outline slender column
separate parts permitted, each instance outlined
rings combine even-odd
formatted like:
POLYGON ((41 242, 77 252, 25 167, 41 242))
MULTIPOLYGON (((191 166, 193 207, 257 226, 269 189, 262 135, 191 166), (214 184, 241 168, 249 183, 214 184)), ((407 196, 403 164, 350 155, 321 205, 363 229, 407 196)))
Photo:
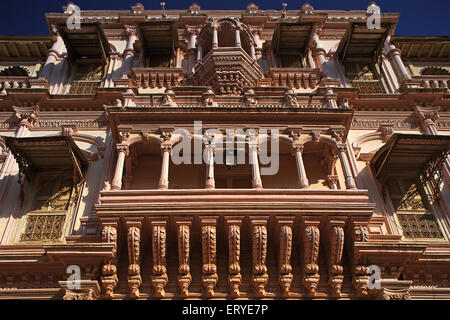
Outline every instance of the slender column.
POLYGON ((252 166, 252 187, 256 189, 262 189, 262 182, 260 174, 259 163, 258 155, 259 147, 255 137, 250 137, 249 145, 250 159, 250 163, 252 166))
POLYGON ((133 220, 129 221, 126 221, 127 231, 128 257, 129 257, 128 276, 128 281, 129 291, 130 297, 135 298, 139 298, 140 296, 139 288, 142 284, 142 280, 140 272, 141 243, 141 232, 142 222, 138 220, 133 220))
POLYGON ((124 169, 125 158, 129 153, 129 149, 127 145, 119 144, 116 147, 118 154, 115 173, 112 182, 111 190, 120 190, 122 185, 123 167, 124 169))
POLYGON ((201 38, 198 38, 197 41, 197 61, 201 61, 202 59, 202 51, 201 38))
POLYGON ((346 188, 349 189, 356 189, 356 185, 349 166, 346 155, 346 145, 341 143, 337 145, 339 153, 339 157, 342 167, 345 179, 346 188))
POLYGON ((251 221, 252 247, 252 259, 253 263, 252 282, 253 287, 256 293, 256 297, 262 297, 266 296, 266 287, 268 283, 268 278, 266 262, 267 256, 267 245, 268 241, 267 226, 268 216, 260 216, 256 217, 250 217, 251 221))
POLYGON ((318 260, 320 241, 320 232, 319 228, 320 224, 320 217, 308 216, 303 216, 301 222, 301 233, 303 241, 301 251, 303 254, 303 285, 305 286, 308 297, 316 297, 316 292, 320 278, 319 271, 318 260))
POLYGON ((179 260, 178 277, 178 283, 180 291, 182 297, 187 297, 189 294, 189 287, 192 281, 192 278, 190 272, 190 231, 192 223, 189 218, 181 218, 176 221, 178 236, 178 256, 179 260))
POLYGON ((205 292, 206 298, 215 297, 214 289, 216 286, 218 280, 216 260, 217 252, 217 245, 216 241, 217 237, 217 228, 216 228, 218 217, 201 217, 200 220, 201 227, 202 247, 202 282, 205 292))
POLYGON ((52 32, 57 35, 56 36, 56 40, 49 52, 48 56, 41 73, 40 74, 39 78, 42 79, 48 79, 50 75, 50 74, 54 67, 56 62, 61 54, 61 51, 64 44, 64 42, 62 38, 57 30, 55 26, 52 25, 52 32))
POLYGON ((189 64, 188 75, 190 78, 193 75, 197 57, 196 44, 197 36, 199 33, 199 29, 194 27, 188 27, 188 32, 189 36, 188 41, 189 64))
POLYGON ((313 38, 315 45, 314 55, 317 57, 319 62, 322 68, 326 60, 325 57, 326 52, 325 51, 322 46, 320 41, 319 36, 317 33, 314 33, 313 38))
POLYGON ((235 46, 237 47, 241 47, 240 31, 239 28, 236 28, 235 31, 235 46))
POLYGON ((290 289, 293 279, 291 260, 292 248, 292 241, 293 237, 292 232, 292 228, 294 221, 294 217, 277 217, 280 247, 279 248, 279 283, 282 289, 284 297, 289 297, 290 293, 290 289))
POLYGON ((217 26, 213 26, 213 35, 212 44, 212 48, 218 48, 218 33, 217 26))
POLYGON ((161 145, 162 157, 162 163, 160 179, 158 188, 161 189, 168 189, 168 185, 169 183, 168 179, 169 169, 169 164, 170 154, 172 149, 172 145, 169 143, 164 143, 161 145))
POLYGON ((393 60, 395 68, 401 77, 402 80, 410 80, 411 76, 409 75, 401 58, 401 53, 399 49, 395 47, 395 46, 391 41, 391 36, 388 36, 385 41, 385 50, 388 56, 393 60))
POLYGON ((309 186, 309 181, 308 181, 302 157, 303 149, 304 151, 304 147, 303 145, 298 143, 294 143, 292 147, 292 152, 296 159, 296 163, 299 180, 300 188, 308 188, 309 186))
POLYGON ((107 259, 107 263, 103 265, 102 270, 101 282, 104 289, 107 297, 112 298, 114 297, 114 290, 117 286, 118 282, 116 261, 117 259, 117 242, 118 236, 117 232, 118 226, 118 221, 112 221, 110 222, 102 223, 102 242, 106 243, 110 243, 114 245, 112 252, 112 256, 107 259))
POLYGON ((227 231, 228 237, 228 280, 230 292, 230 296, 233 298, 236 298, 240 296, 240 292, 239 288, 242 280, 240 263, 241 235, 241 230, 242 222, 244 218, 243 216, 231 216, 229 217, 225 217, 227 231))
POLYGON ((128 36, 127 40, 127 44, 125 49, 123 53, 123 61, 122 74, 122 78, 125 78, 130 73, 134 58, 135 54, 134 48, 134 44, 137 38, 137 34, 135 28, 131 26, 126 26, 126 32, 128 36))
POLYGON ((250 51, 251 55, 250 53, 252 59, 256 59, 256 56, 255 45, 256 44, 252 43, 251 42, 250 51))
POLYGON ((206 177, 205 188, 208 189, 213 189, 215 188, 214 167, 214 144, 211 142, 210 144, 206 146, 206 150, 208 155, 208 160, 206 168, 206 177))
POLYGON ((168 282, 167 269, 166 255, 167 249, 167 217, 162 217, 160 218, 152 218, 151 222, 152 234, 152 249, 153 257, 152 280, 152 284, 154 289, 154 293, 157 298, 165 297, 165 291, 164 289, 168 282))

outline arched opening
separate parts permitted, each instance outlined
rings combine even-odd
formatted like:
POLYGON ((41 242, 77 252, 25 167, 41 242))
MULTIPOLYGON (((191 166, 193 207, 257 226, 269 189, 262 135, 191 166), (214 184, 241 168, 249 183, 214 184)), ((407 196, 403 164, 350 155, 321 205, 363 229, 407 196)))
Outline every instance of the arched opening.
MULTIPOLYGON (((274 168, 274 161, 278 161, 278 169, 276 173, 272 175, 261 175, 264 189, 299 189, 299 181, 295 157, 292 155, 291 146, 291 142, 280 138, 279 143, 279 148, 278 153, 272 153, 271 140, 267 141, 268 157, 272 163, 266 164, 261 164, 261 169, 270 167, 274 168)), ((261 159, 261 150, 260 152, 260 161, 261 159)))
POLYGON ((221 47, 236 47, 235 36, 235 27, 231 22, 227 21, 224 21, 219 24, 218 29, 218 46, 221 47))
POLYGON ((19 77, 27 77, 29 76, 28 72, 25 68, 18 66, 12 66, 0 71, 0 76, 5 76, 12 77, 10 76, 19 77))
MULTIPOLYGON (((175 150, 178 150, 176 143, 173 148, 171 160, 169 163, 169 189, 205 189, 206 173, 206 165, 203 159, 203 152, 201 152, 201 163, 198 164, 194 163, 195 159, 194 155, 195 151, 194 146, 194 140, 196 138, 191 139, 190 150, 188 149, 182 148, 180 152, 175 155, 175 150), (174 158, 176 157, 182 159, 187 159, 182 161, 182 163, 174 163, 174 158)), ((197 144, 201 145, 203 150, 202 140, 197 140, 197 144)))
POLYGON ((437 67, 431 66, 433 67, 426 67, 420 70, 420 74, 423 75, 450 75, 450 71, 442 67, 437 67))
POLYGON ((252 188, 252 166, 249 160, 249 151, 248 144, 243 142, 241 139, 237 140, 236 139, 228 145, 224 142, 222 146, 216 148, 214 168, 215 184, 215 189, 247 189, 252 188))
POLYGON ((130 146, 130 154, 127 158, 123 178, 124 181, 123 185, 123 189, 130 189, 134 190, 145 189, 157 189, 160 177, 162 161, 160 143, 156 141, 146 141, 144 142, 138 142, 130 146))
MULTIPOLYGON (((338 175, 336 168, 337 157, 333 153, 330 145, 323 142, 316 143, 316 142, 311 141, 304 144, 304 148, 302 156, 308 180, 310 189, 329 189, 330 187, 328 176, 331 175, 338 175)), ((337 187, 339 189, 339 181, 337 187)))

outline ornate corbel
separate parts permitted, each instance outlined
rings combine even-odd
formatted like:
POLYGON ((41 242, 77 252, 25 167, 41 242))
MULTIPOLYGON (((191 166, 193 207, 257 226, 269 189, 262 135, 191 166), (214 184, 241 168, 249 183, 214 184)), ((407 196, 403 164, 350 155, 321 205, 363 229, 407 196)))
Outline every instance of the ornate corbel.
POLYGON ((178 235, 178 255, 179 259, 178 278, 178 284, 180 289, 180 293, 182 297, 188 297, 189 293, 189 287, 192 281, 192 278, 190 272, 190 231, 192 223, 190 220, 185 219, 181 219, 176 222, 178 235))
POLYGON ((127 233, 128 255, 129 259, 128 274, 128 284, 130 293, 130 297, 135 298, 139 298, 140 294, 139 289, 142 283, 142 280, 140 272, 141 241, 141 233, 142 221, 137 221, 132 220, 126 221, 127 229, 127 233))
POLYGON ((207 107, 217 107, 218 105, 214 98, 215 98, 215 93, 211 90, 213 89, 208 89, 203 93, 202 98, 202 106, 207 107))
POLYGON ((101 284, 105 291, 107 298, 114 298, 114 290, 117 286, 118 282, 117 271, 117 253, 118 225, 118 221, 113 221, 106 223, 102 223, 103 227, 101 232, 102 242, 107 243, 113 244, 112 256, 108 259, 106 264, 102 268, 101 284))
POLYGON ((332 297, 341 298, 341 290, 343 282, 343 274, 342 259, 344 244, 344 229, 345 221, 339 219, 335 219, 331 217, 328 223, 327 239, 328 245, 328 282, 332 297))
POLYGON ((316 217, 303 217, 301 225, 303 244, 302 253, 303 251, 303 282, 308 297, 316 297, 316 292, 320 278, 319 271, 318 260, 320 241, 320 232, 319 228, 320 222, 320 218, 316 217))
POLYGON ((266 263, 267 255, 267 243, 268 239, 267 228, 267 224, 268 216, 264 216, 260 217, 251 217, 252 252, 253 267, 252 278, 252 283, 257 297, 266 297, 266 288, 268 281, 268 276, 266 263))
POLYGON ((73 288, 72 281, 60 281, 58 282, 61 288, 63 289, 64 293, 63 300, 95 300, 99 297, 100 287, 97 280, 79 280, 78 288, 73 288))
POLYGON ((380 134, 382 138, 385 142, 394 134, 393 124, 391 123, 381 123, 378 129, 379 132, 380 130, 380 134))
POLYGON ((244 106, 247 107, 256 107, 258 106, 258 102, 256 98, 256 95, 253 89, 248 89, 244 94, 244 106))
POLYGON ((290 293, 290 289, 293 279, 291 260, 292 248, 293 236, 292 231, 292 227, 294 222, 294 218, 288 217, 277 217, 280 247, 279 252, 279 283, 282 289, 283 295, 285 297, 289 297, 290 293))
POLYGON ((200 220, 202 239, 202 283, 207 297, 215 297, 214 289, 216 285, 218 280, 216 260, 217 252, 217 245, 216 241, 217 237, 217 231, 216 226, 218 217, 201 217, 200 220))
POLYGON ((236 298, 240 296, 240 292, 239 288, 242 280, 240 262, 240 258, 241 230, 242 222, 244 218, 241 216, 237 217, 225 217, 228 237, 228 279, 230 291, 230 295, 232 298, 236 298))
POLYGON ((352 247, 352 257, 350 257, 352 260, 353 269, 352 284, 357 296, 360 297, 366 297, 368 294, 368 285, 369 279, 368 270, 367 266, 361 265, 358 258, 355 255, 355 242, 367 242, 369 238, 369 233, 367 227, 363 224, 357 222, 353 222, 351 247, 352 247))
POLYGON ((167 217, 160 217, 162 218, 155 219, 151 221, 152 235, 152 246, 153 260, 152 277, 152 281, 154 292, 156 297, 161 298, 165 296, 165 287, 168 283, 167 268, 166 256, 167 248, 167 217))
POLYGON ((299 106, 296 96, 297 96, 293 89, 289 89, 285 92, 284 97, 284 106, 287 107, 293 107, 298 108, 299 106))
POLYGON ((175 94, 171 89, 167 88, 164 92, 159 102, 159 106, 173 107, 177 107, 177 105, 174 99, 175 98, 175 94))

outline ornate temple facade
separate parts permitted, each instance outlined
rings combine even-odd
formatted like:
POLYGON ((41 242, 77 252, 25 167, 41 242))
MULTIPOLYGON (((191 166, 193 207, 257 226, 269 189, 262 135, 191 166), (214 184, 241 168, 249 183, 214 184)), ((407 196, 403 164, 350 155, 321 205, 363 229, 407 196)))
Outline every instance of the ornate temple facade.
POLYGON ((225 11, 202 10, 197 4, 178 10, 147 10, 139 3, 127 10, 81 11, 78 21, 68 6, 58 13, 46 13, 50 36, 0 36, 0 299, 446 299, 450 299, 450 160, 450 37, 406 37, 395 34, 399 13, 381 13, 378 27, 369 26, 367 10, 315 10, 309 3, 292 10, 263 10, 250 3, 245 10, 225 11))

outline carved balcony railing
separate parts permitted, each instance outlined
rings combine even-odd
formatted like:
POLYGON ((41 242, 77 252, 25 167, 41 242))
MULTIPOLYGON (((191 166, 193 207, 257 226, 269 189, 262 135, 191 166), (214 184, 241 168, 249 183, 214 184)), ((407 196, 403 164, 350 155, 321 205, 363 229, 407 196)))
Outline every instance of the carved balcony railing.
POLYGON ((253 59, 240 47, 219 47, 211 50, 195 67, 194 80, 194 85, 207 86, 211 86, 216 94, 225 95, 242 95, 244 91, 244 87, 252 86, 256 86, 259 80, 263 78, 263 74, 260 72, 258 63, 253 59))
POLYGON ((180 86, 183 79, 183 70, 180 68, 174 68, 152 67, 140 67, 136 68, 133 68, 131 72, 131 78, 135 86, 142 88, 152 88, 173 87, 180 86))
POLYGON ((68 94, 85 95, 94 95, 99 87, 100 87, 101 81, 99 80, 79 80, 77 81, 73 81, 70 85, 69 91, 68 94))
POLYGON ((385 91, 382 84, 380 80, 353 80, 351 83, 353 87, 358 88, 360 93, 363 94, 380 94, 385 93, 385 91))
POLYGON ((277 87, 293 87, 297 89, 303 88, 306 89, 310 88, 312 89, 316 87, 321 79, 322 75, 321 70, 314 68, 270 68, 265 77, 271 79, 271 85, 277 87))
POLYGON ((29 77, 8 77, 0 76, 0 94, 6 94, 6 90, 12 88, 30 88, 29 77))
POLYGON ((421 76, 414 76, 413 79, 415 80, 419 80, 420 82, 420 87, 425 88, 446 88, 448 91, 450 87, 450 75, 425 75, 421 76))
POLYGON ((127 248, 128 254, 107 261, 103 268, 102 286, 111 298, 116 294, 128 294, 133 297, 150 297, 147 292, 139 292, 139 286, 153 286, 151 297, 160 298, 251 298, 353 297, 367 292, 367 276, 364 272, 356 273, 358 261, 345 262, 344 254, 349 254, 349 259, 353 259, 353 243, 369 241, 367 227, 373 213, 373 205, 369 203, 367 190, 320 190, 272 189, 252 190, 246 189, 170 190, 128 190, 102 191, 100 201, 95 207, 101 230, 103 242, 113 243, 117 247, 127 248), (153 266, 146 266, 153 276, 143 276, 143 257, 152 252, 153 266), (353 274, 354 286, 350 277, 344 285, 344 271, 353 274), (128 283, 128 289, 117 285, 123 276, 128 283), (117 268, 127 268, 128 272, 119 272, 117 268))

